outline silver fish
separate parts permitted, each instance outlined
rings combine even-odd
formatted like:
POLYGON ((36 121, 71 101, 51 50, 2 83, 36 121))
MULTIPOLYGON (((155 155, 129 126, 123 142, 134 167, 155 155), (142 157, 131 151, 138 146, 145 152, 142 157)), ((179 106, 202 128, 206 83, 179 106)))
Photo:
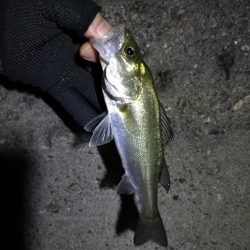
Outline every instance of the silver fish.
POLYGON ((131 33, 122 26, 117 26, 111 30, 108 34, 101 38, 91 40, 92 45, 96 48, 100 55, 100 59, 103 69, 105 82, 102 88, 108 112, 100 115, 88 123, 84 129, 93 132, 90 142, 90 146, 96 146, 108 143, 114 139, 125 170, 125 174, 118 186, 118 193, 135 194, 140 217, 135 233, 134 240, 134 245, 140 245, 151 240, 163 246, 167 246, 168 241, 162 220, 159 213, 157 202, 158 184, 159 182, 168 190, 170 186, 170 180, 168 171, 164 157, 164 149, 174 135, 168 118, 162 105, 157 96, 152 75, 149 68, 143 60, 138 47, 131 33))

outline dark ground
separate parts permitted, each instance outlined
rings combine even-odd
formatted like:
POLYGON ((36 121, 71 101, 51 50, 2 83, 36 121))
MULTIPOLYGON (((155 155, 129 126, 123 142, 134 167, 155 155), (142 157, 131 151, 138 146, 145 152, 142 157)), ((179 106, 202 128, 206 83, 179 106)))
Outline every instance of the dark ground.
MULTIPOLYGON (((172 121, 176 138, 166 152, 166 157, 172 177, 172 187, 167 195, 160 186, 159 193, 159 207, 169 238, 169 249, 176 250, 202 249, 207 250, 245 250, 250 249, 250 101, 250 1, 203 0, 199 1, 184 0, 180 1, 103 1, 98 1, 103 7, 106 18, 113 24, 123 23, 132 30, 154 75, 159 95, 172 121)), ((108 148, 90 149, 87 144, 88 137, 76 135, 74 126, 68 121, 66 126, 62 119, 70 121, 59 110, 59 115, 46 102, 37 95, 16 90, 9 84, 9 89, 0 84, 0 155, 1 177, 1 228, 5 231, 3 241, 8 243, 8 249, 48 250, 113 249, 133 249, 133 231, 126 228, 133 228, 136 215, 130 198, 117 196, 115 189, 107 186, 113 186, 118 182, 121 170, 113 151, 108 148), (122 203, 123 210, 119 211, 122 203)), ((162 249, 152 242, 136 249, 162 249)))

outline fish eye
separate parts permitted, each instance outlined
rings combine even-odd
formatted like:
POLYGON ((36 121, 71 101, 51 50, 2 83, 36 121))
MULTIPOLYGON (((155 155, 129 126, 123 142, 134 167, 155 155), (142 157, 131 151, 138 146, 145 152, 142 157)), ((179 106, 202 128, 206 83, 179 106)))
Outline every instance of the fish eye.
POLYGON ((132 47, 127 47, 125 50, 126 54, 129 56, 133 56, 135 52, 134 48, 132 47))

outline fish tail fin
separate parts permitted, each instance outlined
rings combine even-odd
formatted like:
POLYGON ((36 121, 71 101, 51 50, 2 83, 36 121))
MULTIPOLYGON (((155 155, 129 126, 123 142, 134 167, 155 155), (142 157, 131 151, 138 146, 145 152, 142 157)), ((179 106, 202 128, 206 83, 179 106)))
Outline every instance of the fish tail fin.
POLYGON ((144 218, 140 218, 137 226, 135 231, 134 242, 135 245, 141 245, 145 243, 150 240, 162 246, 166 247, 168 244, 168 242, 166 233, 162 220, 160 216, 157 217, 157 218, 153 220, 149 220, 144 218))

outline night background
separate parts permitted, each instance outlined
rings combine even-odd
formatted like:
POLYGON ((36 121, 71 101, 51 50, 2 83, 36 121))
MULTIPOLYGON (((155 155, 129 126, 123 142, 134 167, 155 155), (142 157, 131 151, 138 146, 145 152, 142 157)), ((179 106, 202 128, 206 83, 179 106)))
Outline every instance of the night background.
MULTIPOLYGON (((169 243, 168 250, 245 250, 250 249, 250 70, 250 2, 246 0, 225 0, 139 1, 103 0, 97 1, 103 8, 102 13, 112 25, 123 24, 132 31, 153 74, 159 96, 172 122, 175 138, 166 151, 166 160, 170 170, 172 185, 168 193, 159 185, 159 209, 167 232, 169 243)), ((88 147, 89 135, 83 134, 79 128, 63 110, 49 97, 30 87, 11 83, 1 76, 0 83, 0 118, 1 220, 3 244, 8 244, 7 250, 28 250, 133 249, 133 231, 138 216, 131 196, 117 196, 115 188, 123 173, 114 145, 103 146, 98 149, 88 147)), ((136 249, 163 249, 150 242, 136 249)))

